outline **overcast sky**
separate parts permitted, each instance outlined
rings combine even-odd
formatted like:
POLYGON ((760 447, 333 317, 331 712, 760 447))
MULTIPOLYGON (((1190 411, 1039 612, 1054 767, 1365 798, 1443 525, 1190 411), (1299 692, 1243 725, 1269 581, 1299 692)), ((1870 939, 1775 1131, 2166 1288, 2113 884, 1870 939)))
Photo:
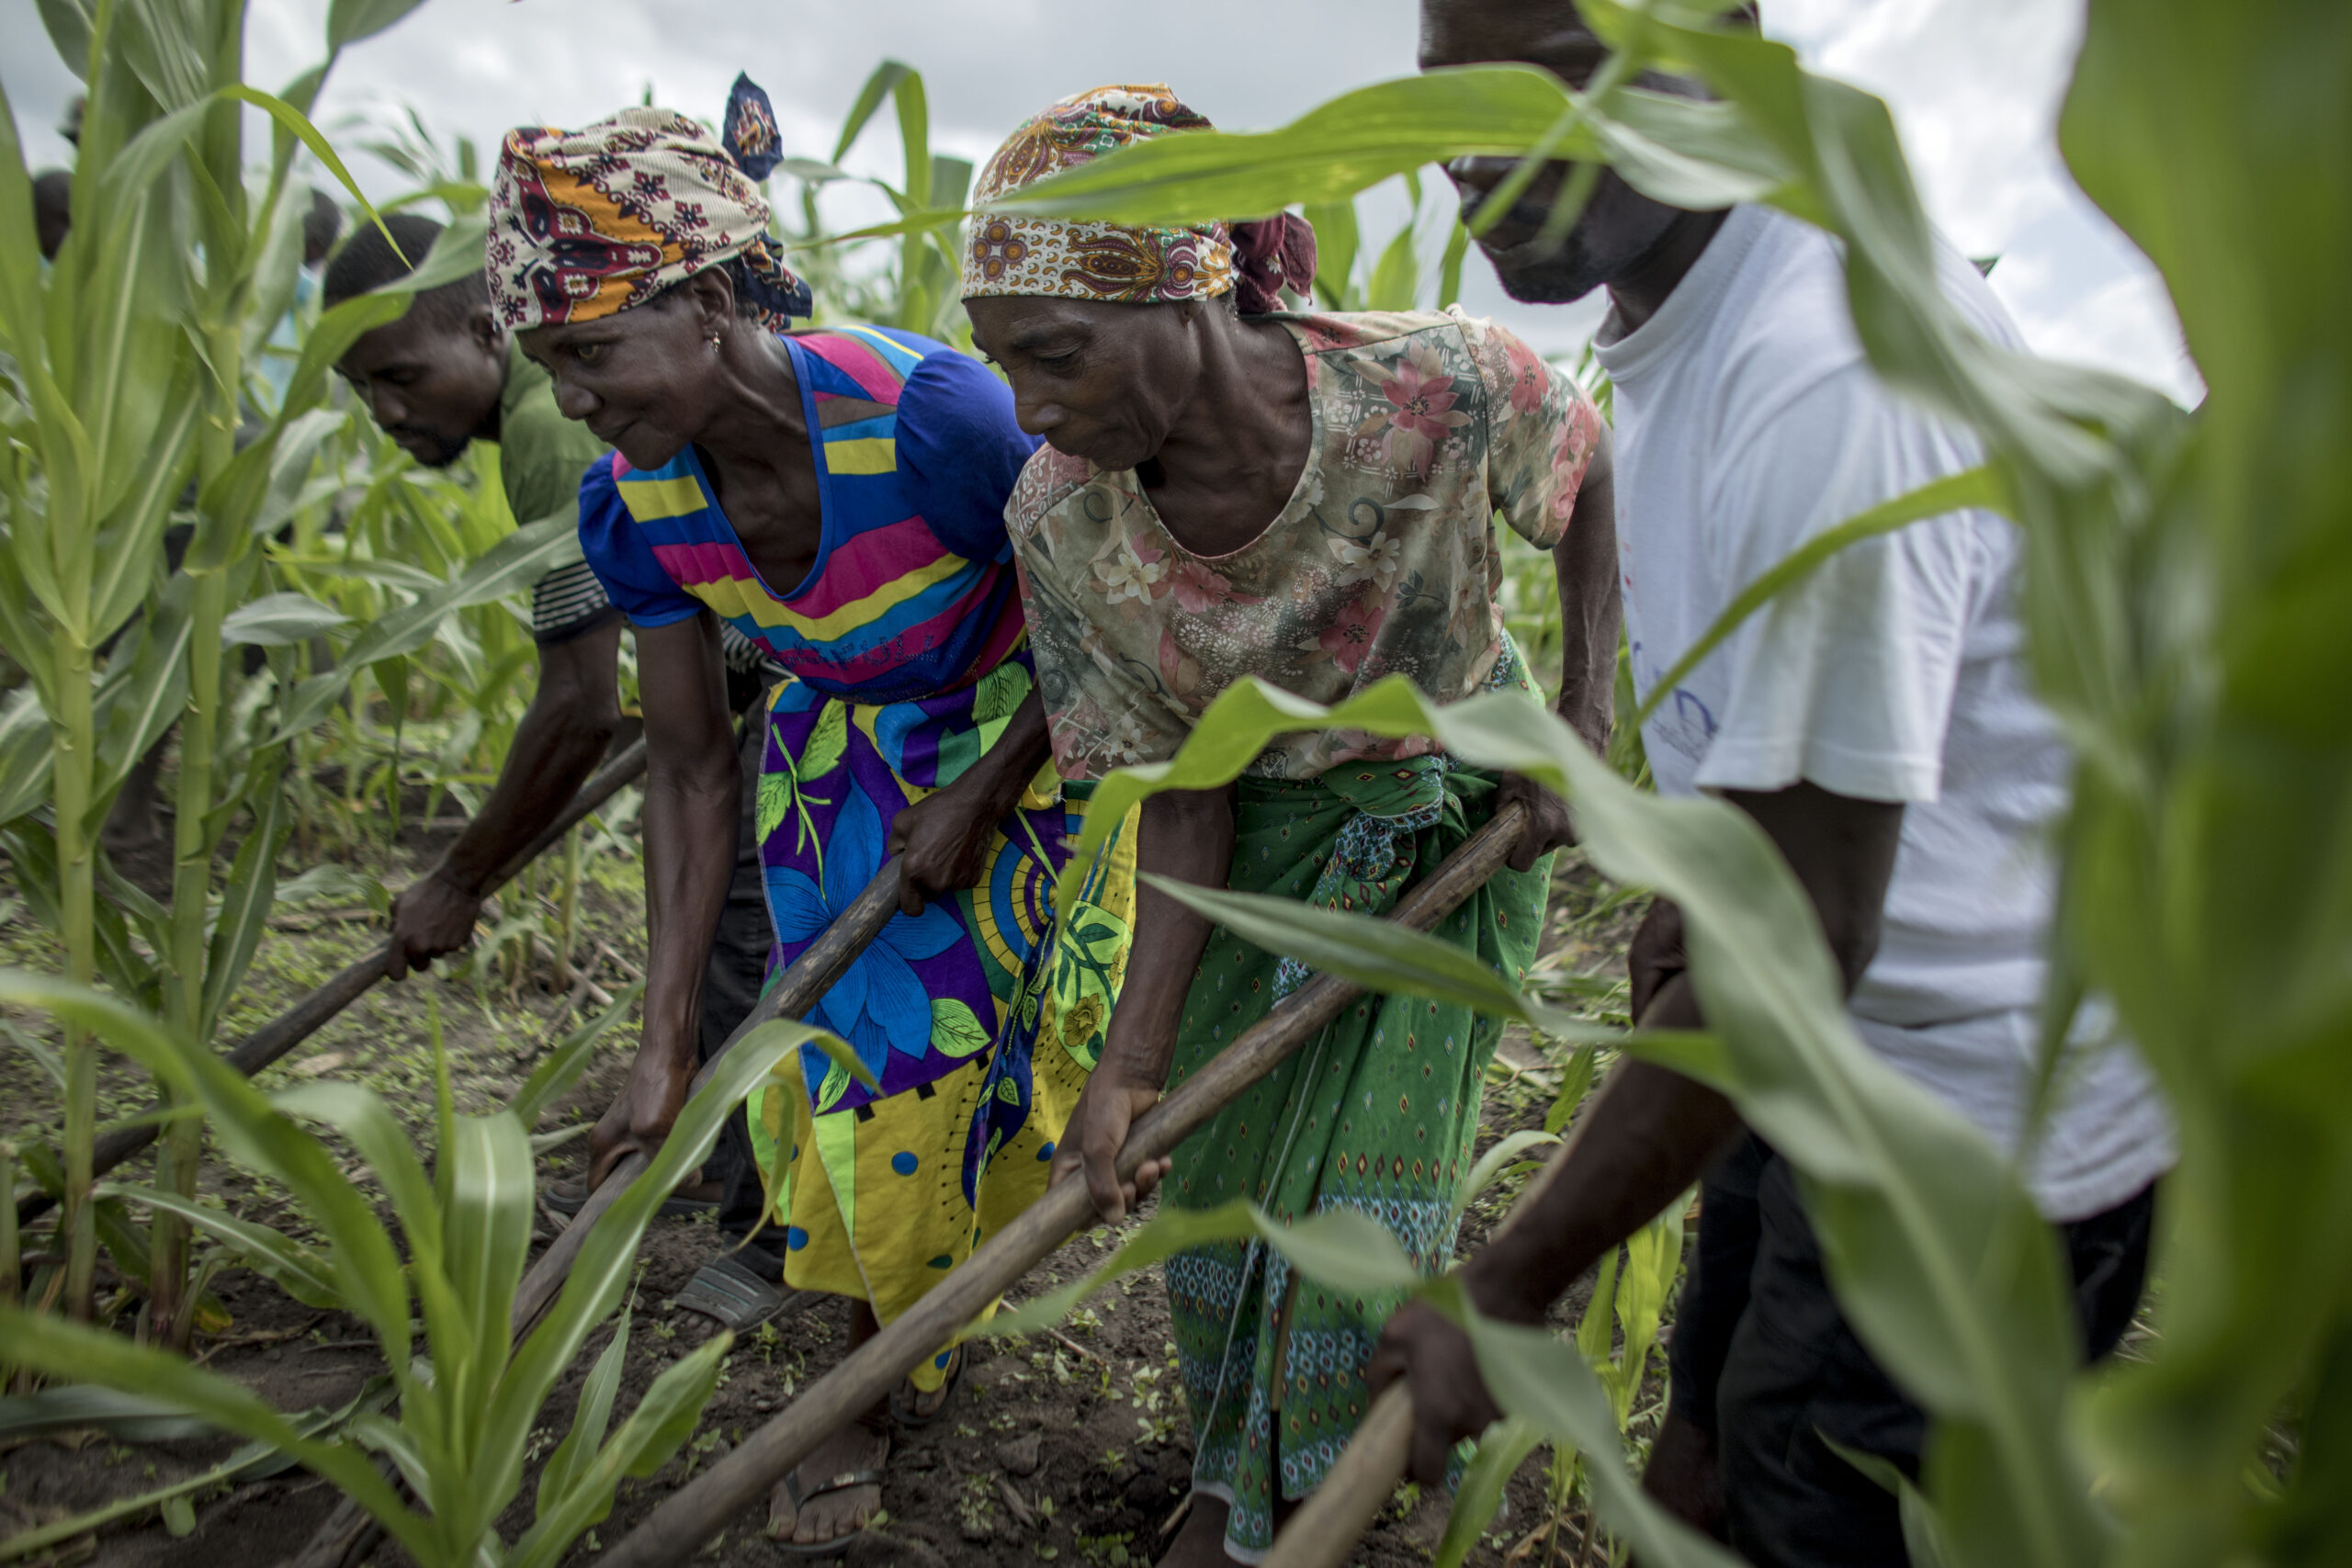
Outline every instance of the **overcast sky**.
MULTIPOLYGON (((1224 129, 1266 129, 1345 89, 1414 69, 1416 0, 1194 0, 1179 10, 1077 0, 857 0, 845 4, 677 0, 428 0, 399 26, 351 50, 338 64, 315 117, 338 143, 366 138, 353 122, 413 107, 443 140, 462 132, 489 151, 504 127, 528 121, 576 126, 650 93, 657 103, 715 118, 736 71, 747 71, 774 96, 789 152, 825 157, 858 87, 878 60, 894 56, 921 69, 928 85, 934 148, 981 159, 1018 119, 1060 96, 1104 82, 1164 80, 1224 129)), ((2001 256, 1992 280, 2038 349, 2136 375, 2187 400, 2198 389, 2159 278, 2073 185, 2057 156, 2052 130, 2081 26, 2078 0, 1764 0, 1768 29, 1797 45, 1811 66, 1878 91, 1893 104, 1932 216, 1967 254, 2001 256)), ((69 150, 53 130, 77 85, 49 46, 32 0, 0 0, 0 72, 33 166, 62 162, 69 150)), ((322 56, 326 0, 254 0, 248 33, 249 79, 275 88, 322 56)), ((1501 319, 1549 352, 1572 351, 1590 333, 1599 307, 1527 308, 1504 299, 1475 255, 1464 277, 1464 305, 1501 319)), ((853 168, 888 175, 899 166, 894 124, 886 111, 850 161, 853 168)), ((1404 205, 1393 193, 1366 208, 1370 232, 1391 232, 1404 205)), ((401 188, 390 172, 356 158, 355 171, 372 192, 401 188)))

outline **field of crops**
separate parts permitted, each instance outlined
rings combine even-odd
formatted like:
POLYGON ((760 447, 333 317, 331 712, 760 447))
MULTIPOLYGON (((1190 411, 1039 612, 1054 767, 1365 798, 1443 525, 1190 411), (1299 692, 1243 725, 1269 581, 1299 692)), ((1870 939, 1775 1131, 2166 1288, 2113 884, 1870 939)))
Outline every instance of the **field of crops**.
MULTIPOLYGON (((307 116, 338 53, 406 17, 416 0, 334 0, 318 68, 273 92, 243 80, 243 0, 53 0, 40 14, 86 88, 63 247, 37 250, 31 175, 0 111, 0 1562, 184 1562, 232 1552, 328 1564, 769 1562, 757 1506, 783 1453, 893 1349, 889 1334, 853 1358, 830 1311, 791 1313, 736 1339, 668 1304, 713 1245, 707 1224, 653 1218, 732 1109, 814 1032, 771 1022, 725 1055, 652 1167, 593 1223, 569 1227, 543 1201, 625 1070, 647 961, 632 734, 440 975, 378 985, 389 900, 481 805, 532 693, 529 584, 577 554, 572 516, 512 517, 490 452, 430 470, 382 437, 331 371, 356 338, 481 260, 482 157, 413 123, 327 140, 307 116), (321 312, 303 268, 315 186, 356 227, 413 206, 450 224, 409 279, 321 312), (415 182, 394 202, 363 201, 340 156, 364 144, 415 182)), ((2016 1168, 1860 1046, 1796 883, 1744 817, 1648 793, 1629 681, 1607 758, 1515 696, 1434 709, 1399 682, 1376 686, 1322 722, 1410 735, 1566 792, 1585 842, 1558 873, 1544 960, 1520 990, 1398 928, 1226 894, 1216 919, 1337 979, 1464 1001, 1513 1024, 1489 1087, 1463 1247, 1492 1227, 1615 1061, 1662 1060, 1721 1088, 1800 1171, 1848 1313, 1937 1426, 1925 1473, 1903 1500, 1915 1560, 1985 1568, 2352 1562, 2352 473, 2340 454, 2352 400, 2352 16, 2335 6, 2094 3, 2061 138, 2073 175, 2164 272, 2211 395, 2193 413, 2120 378, 1992 350, 1938 293, 1925 223, 1884 106, 1686 7, 1584 3, 1617 57, 1582 95, 1526 68, 1473 68, 1364 88, 1268 135, 1164 138, 1023 193, 1029 212, 1185 223, 1301 206, 1324 237, 1315 297, 1335 310, 1441 305, 1477 259, 1427 166, 1464 152, 1573 157, 1685 207, 1770 202, 1843 241, 1857 329, 1878 371, 1981 435, 1985 466, 1854 521, 1828 547, 1965 504, 1997 508, 2024 530, 2034 669, 2078 754, 2050 1015, 2099 994, 2152 1065, 2182 1129, 2149 1309, 2120 1363, 2078 1375, 2071 1313, 2016 1168), (1683 907, 1713 1034, 1627 1034, 1623 943, 1651 891, 1683 907), (1362 233, 1354 198, 1385 180, 1404 181, 1420 220, 1394 236, 1362 233), (1651 64, 1704 79, 1708 104, 1638 90, 1651 64)), ((949 1418, 905 1448, 853 1562, 1152 1562, 1185 1490, 1190 1440, 1152 1259, 1176 1233, 1148 1212, 1123 1229, 1044 1236, 968 1303, 1006 1296, 949 1418)), ((1451 1499, 1396 1486, 1397 1459, 1361 1443, 1332 1478, 1370 1562, 1730 1562, 1638 1493, 1685 1235, 1675 1205, 1576 1289, 1544 1336, 1468 1323, 1504 1411, 1451 1499)), ((931 150, 922 75, 886 62, 831 146, 787 150, 771 190, 823 321, 874 321, 969 344, 955 261, 972 166, 931 150), (908 148, 882 231, 828 235, 818 196, 884 115, 908 148)), ((1114 775, 1087 817, 1093 834, 1149 792, 1226 782, 1300 713, 1249 685, 1221 700, 1164 776, 1114 775)), ((1200 1217, 1281 1249, 1303 1276, 1463 1307, 1461 1293, 1317 1218, 1289 1231, 1239 1209, 1200 1217)), ((1544 557, 1506 557, 1505 606, 1534 668, 1555 669, 1559 630, 1544 557)), ((1819 563, 1811 554, 1756 583, 1744 613, 1819 563)))

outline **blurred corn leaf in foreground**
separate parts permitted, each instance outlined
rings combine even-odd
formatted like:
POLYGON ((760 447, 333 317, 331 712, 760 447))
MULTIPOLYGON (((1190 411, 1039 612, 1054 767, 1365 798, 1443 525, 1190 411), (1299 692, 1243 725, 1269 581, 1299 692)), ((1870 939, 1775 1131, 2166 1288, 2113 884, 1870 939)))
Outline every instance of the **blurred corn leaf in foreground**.
MULTIPOLYGON (((1464 152, 1525 152, 1549 133, 1565 156, 1606 156, 1636 186, 1689 207, 1762 198, 1828 228, 1845 243, 1858 331, 1876 367, 1899 388, 1969 422, 2028 544, 2027 608, 2042 691, 2081 756, 2077 797, 2064 834, 2063 916, 2052 956, 2053 1018, 2088 989, 2112 998, 2177 1108, 2184 1160, 2167 1183, 2160 1335, 2143 1360, 2073 1376, 2071 1328, 2011 1175, 1935 1140, 1949 1158, 1917 1162, 1906 1124, 1887 1106, 1844 1125, 1845 1137, 1914 1156, 1918 1202, 1905 1201, 1871 1218, 1849 1184, 1863 1172, 1811 1172, 1815 1217, 1828 1235, 1858 1224, 1836 1282, 1864 1338, 1938 1418, 1925 1477, 1938 1530, 1953 1562, 2206 1562, 2339 1561, 2352 1548, 2352 1446, 2335 1430, 2352 1403, 2352 473, 2338 448, 2352 407, 2352 306, 2339 282, 2352 249, 2352 15, 2340 6, 2093 4, 2063 144, 2082 185, 2142 245, 2165 274, 2211 394, 2192 417, 2124 379, 2008 353, 1971 334, 1936 289, 1929 240, 1890 120, 1876 100, 1801 71, 1786 48, 1597 1, 1581 8, 1635 62, 1702 77, 1719 102, 1669 106, 1633 89, 1581 96, 1540 73, 1499 67, 1385 85, 1342 97, 1283 132, 1167 139, 1088 164, 1023 194, 1032 211, 1174 222, 1333 199, 1425 159, 1464 152), (2296 1458, 2276 1485, 2254 1486, 2272 1427, 2283 1416, 2301 1428, 2296 1458)), ((1736 1083, 1770 1055, 1736 975, 1767 939, 1736 908, 1719 911, 1699 969, 1736 1083)), ((1815 1053, 1843 1028, 1826 1010, 1780 1021, 1815 1053)), ((1463 710, 1428 716, 1434 731, 1486 758, 1463 710)), ((1317 722, 1272 694, 1236 694, 1293 727, 1317 722)), ((1781 1112, 1819 1121, 1833 1105, 1804 1087, 1781 1112)), ((1662 866, 1617 863, 1618 873, 1674 889, 1662 866)), ((1203 726, 1195 745, 1233 750, 1240 734, 1203 726)), ((1589 826, 1608 786, 1576 781, 1589 826)))

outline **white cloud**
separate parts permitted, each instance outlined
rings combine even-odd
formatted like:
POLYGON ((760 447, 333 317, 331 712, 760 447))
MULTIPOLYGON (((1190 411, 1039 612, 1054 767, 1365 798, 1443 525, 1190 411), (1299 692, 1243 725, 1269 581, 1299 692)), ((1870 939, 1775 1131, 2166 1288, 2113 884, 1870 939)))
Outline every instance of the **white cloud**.
POLYGON ((2000 258, 1992 282, 2036 351, 2136 376, 2186 402, 2202 394, 2160 276, 2077 188, 2058 153, 2054 130, 2084 26, 2081 5, 2043 0, 1765 0, 1767 28, 1796 48, 1810 67, 1876 92, 1888 101, 1930 217, 1964 254, 2000 258))

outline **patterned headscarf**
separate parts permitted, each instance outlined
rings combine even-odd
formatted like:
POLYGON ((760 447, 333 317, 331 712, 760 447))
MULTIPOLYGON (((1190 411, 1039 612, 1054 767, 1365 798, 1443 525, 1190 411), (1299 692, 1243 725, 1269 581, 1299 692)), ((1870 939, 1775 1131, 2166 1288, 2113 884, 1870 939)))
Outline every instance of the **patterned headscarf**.
POLYGON ((1212 298, 1238 288, 1240 310, 1252 314, 1281 309, 1280 289, 1308 293, 1317 264, 1313 231, 1303 219, 1285 213, 1262 221, 1177 227, 1136 227, 1102 222, 1022 217, 988 211, 992 201, 1122 147, 1167 134, 1214 129, 1206 118, 1177 99, 1165 85, 1105 85, 1061 100, 1016 129, 981 174, 973 201, 978 212, 961 272, 965 299, 995 296, 1051 296, 1130 304, 1212 298))
POLYGON ((740 75, 729 103, 724 142, 682 114, 652 107, 628 108, 578 131, 525 126, 505 137, 493 192, 487 254, 489 286, 501 322, 512 330, 595 320, 645 302, 696 273, 740 257, 749 301, 774 328, 811 313, 810 290, 783 263, 768 234, 771 209, 753 182, 773 168, 780 150, 772 107, 760 89, 740 75))

